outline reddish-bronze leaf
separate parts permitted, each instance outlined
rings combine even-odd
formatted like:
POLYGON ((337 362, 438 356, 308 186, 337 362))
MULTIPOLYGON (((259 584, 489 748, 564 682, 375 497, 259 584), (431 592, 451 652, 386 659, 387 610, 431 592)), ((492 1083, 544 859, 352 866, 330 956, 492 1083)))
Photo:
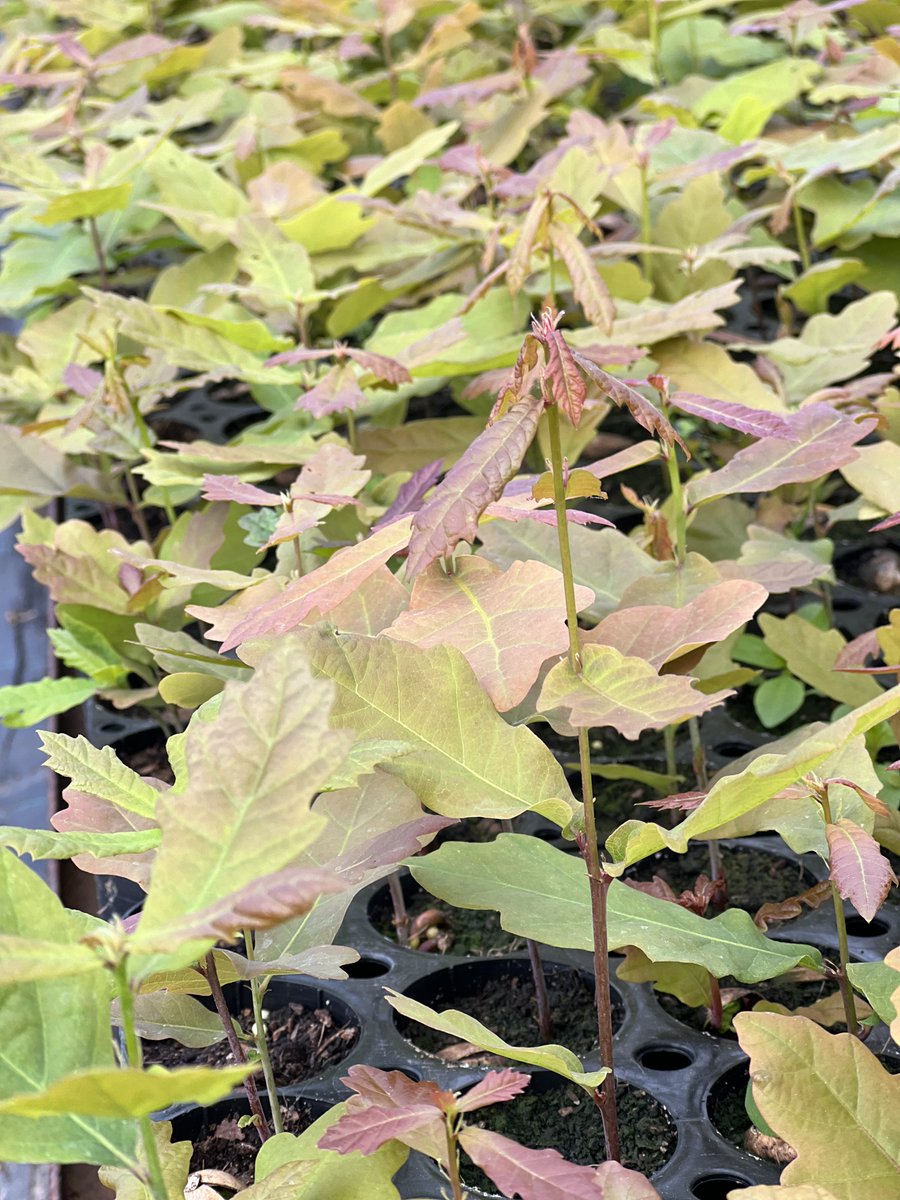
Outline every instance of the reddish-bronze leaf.
POLYGON ((137 950, 141 953, 166 952, 183 941, 210 939, 233 942, 243 929, 264 930, 309 911, 322 895, 343 891, 348 883, 331 872, 307 867, 289 867, 259 878, 205 908, 153 929, 142 940, 140 923, 137 929, 137 950))
POLYGON ((203 481, 202 498, 212 501, 233 501, 237 503, 258 506, 280 507, 283 502, 280 496, 246 482, 235 476, 205 474, 203 481))
POLYGON ((546 194, 539 194, 533 201, 519 231, 519 235, 510 255, 506 278, 509 289, 514 294, 520 291, 532 269, 532 256, 541 226, 546 217, 548 206, 548 198, 546 194))
POLYGON ((488 426, 450 470, 429 499, 413 517, 406 576, 412 580, 431 563, 450 553, 460 541, 473 542, 477 533, 479 518, 489 504, 499 499, 506 484, 518 469, 534 437, 543 405, 543 400, 528 397, 513 406, 492 425, 488 426))
POLYGON ((409 1134, 431 1128, 436 1136, 440 1134, 444 1119, 431 1104, 417 1104, 403 1109, 393 1107, 383 1108, 372 1105, 347 1113, 324 1133, 318 1142, 319 1149, 332 1150, 342 1154, 357 1152, 367 1155, 374 1153, 381 1146, 393 1139, 404 1140, 409 1134))
POLYGON ((883 531, 896 526, 900 524, 900 511, 886 518, 872 527, 869 532, 883 531))
POLYGON ((491 1071, 477 1084, 463 1095, 456 1104, 457 1112, 468 1112, 497 1103, 511 1100, 522 1092, 529 1086, 531 1079, 530 1075, 507 1068, 491 1071))
POLYGON ((460 1134, 460 1143, 474 1163, 485 1172, 505 1195, 518 1196, 523 1200, 600 1200, 601 1196, 593 1168, 569 1163, 558 1151, 551 1149, 536 1150, 530 1149, 500 1134, 477 1127, 468 1127, 460 1134))
POLYGON ((855 822, 842 818, 838 822, 825 826, 830 856, 830 875, 842 897, 849 900, 866 922, 871 921, 897 879, 887 859, 882 855, 880 847, 873 837, 855 822))
POLYGON ((406 367, 394 359, 368 350, 353 348, 346 348, 342 351, 375 377, 393 387, 403 384, 412 382, 412 377, 406 367))
POLYGON ((769 923, 793 919, 801 914, 805 905, 811 909, 817 909, 831 897, 831 885, 829 879, 818 882, 804 892, 779 902, 765 902, 754 916, 754 922, 763 932, 767 931, 769 923))
POLYGON ((636 422, 667 445, 671 445, 677 442, 687 454, 687 450, 682 440, 664 414, 649 400, 636 390, 602 369, 584 355, 574 350, 573 357, 579 368, 592 380, 597 384, 601 392, 619 406, 627 408, 636 422))
POLYGON ((586 397, 586 385, 577 367, 574 353, 557 327, 562 314, 553 314, 550 310, 546 310, 539 321, 532 319, 532 328, 535 336, 544 347, 546 354, 544 377, 550 384, 553 400, 574 426, 578 426, 586 397))
POLYGON ((498 397, 491 411, 488 424, 492 424, 507 412, 510 407, 527 398, 537 378, 539 367, 539 342, 533 335, 527 334, 520 349, 511 375, 504 372, 502 384, 498 392, 498 397))
POLYGON ((366 398, 360 387, 352 366, 347 362, 335 364, 309 391, 301 395, 294 408, 307 410, 317 419, 339 411, 354 410, 364 403, 366 398))
POLYGON ((610 333, 615 317, 615 308, 607 287, 587 249, 570 226, 553 222, 550 227, 551 240, 555 249, 564 263, 569 274, 575 298, 581 306, 585 316, 590 323, 598 327, 606 334, 610 333))
POLYGON ((251 609, 229 631, 223 643, 223 651, 234 647, 251 638, 272 634, 282 634, 300 625, 315 608, 324 616, 345 599, 366 579, 391 557, 404 549, 409 538, 410 518, 401 518, 359 543, 338 551, 324 564, 309 575, 293 581, 279 593, 251 609))
POLYGON ((401 1070, 387 1071, 366 1065, 358 1064, 350 1067, 346 1076, 340 1081, 357 1095, 348 1102, 348 1109, 359 1110, 362 1102, 384 1108, 394 1107, 404 1109, 412 1105, 429 1104, 441 1111, 447 1111, 454 1106, 455 1098, 453 1093, 440 1089, 434 1082, 413 1080, 401 1070))
POLYGON ((417 511, 426 495, 436 483, 443 470, 443 459, 439 458, 414 472, 409 480, 401 485, 393 502, 384 514, 372 527, 372 533, 402 516, 417 511))
POLYGON ((708 397, 688 392, 677 392, 669 397, 670 404, 684 412, 712 423, 721 425, 757 437, 773 437, 790 440, 794 435, 788 422, 776 413, 754 408, 732 401, 708 397))
MULTIPOLYGON (((498 711, 507 711, 523 701, 547 659, 565 652, 568 645, 563 580, 558 570, 537 561, 515 562, 504 572, 479 556, 463 557, 449 575, 434 564, 415 581, 408 611, 402 613, 385 634, 390 637, 426 648, 437 645, 452 645, 461 650, 498 711)), ((577 586, 576 601, 579 610, 588 607, 595 597, 590 589, 577 586)))
POLYGON ((834 670, 849 673, 870 674, 874 675, 885 674, 898 674, 900 668, 897 664, 869 667, 864 665, 869 658, 878 659, 882 654, 877 630, 872 629, 853 639, 842 648, 834 662, 834 670))

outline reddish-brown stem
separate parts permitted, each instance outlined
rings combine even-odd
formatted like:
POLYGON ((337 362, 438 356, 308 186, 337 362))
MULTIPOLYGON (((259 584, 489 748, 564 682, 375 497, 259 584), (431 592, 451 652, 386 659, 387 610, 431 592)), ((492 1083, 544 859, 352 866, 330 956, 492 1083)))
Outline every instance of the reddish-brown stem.
POLYGON ((401 879, 396 871, 389 876, 388 884, 393 908, 393 924, 395 928, 397 940, 400 945, 405 946, 409 944, 410 919, 406 904, 401 879))
POLYGON ((98 228, 94 217, 88 217, 87 222, 90 239, 96 256, 101 290, 109 290, 110 282, 98 228))
POLYGON ((710 1022, 713 1028, 718 1032, 722 1032, 723 1012, 721 991, 718 979, 711 974, 709 978, 710 986, 710 1003, 709 1008, 710 1022))
MULTIPOLYGON (((232 1055, 236 1064, 242 1064, 247 1062, 245 1051, 236 1033, 218 976, 213 951, 207 955, 203 973, 209 985, 216 1010, 223 1025, 232 1055)), ((271 1135, 270 1127, 262 1106, 255 1080, 252 1075, 248 1075, 244 1081, 244 1086, 252 1114, 256 1119, 256 1126, 261 1142, 265 1142, 271 1135)), ((277 1097, 271 1097, 272 1104, 277 1103, 277 1097)))

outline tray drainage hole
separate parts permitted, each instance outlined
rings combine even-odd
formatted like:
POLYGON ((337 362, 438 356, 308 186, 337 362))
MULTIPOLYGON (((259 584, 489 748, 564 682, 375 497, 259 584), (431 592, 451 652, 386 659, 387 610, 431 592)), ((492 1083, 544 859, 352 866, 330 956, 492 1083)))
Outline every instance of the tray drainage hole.
POLYGON ((736 1188, 747 1187, 751 1185, 751 1181, 736 1174, 717 1173, 702 1176, 692 1183, 691 1194, 697 1200, 727 1200, 729 1192, 736 1188))
POLYGON ((721 757, 731 759, 740 757, 752 751, 753 747, 750 743, 735 739, 721 742, 716 744, 713 748, 713 752, 721 757))
POLYGON ((877 917, 870 922, 865 921, 860 915, 849 915, 846 919, 846 925, 847 933, 854 937, 865 938, 877 937, 887 932, 889 926, 885 921, 877 917))
POLYGON ((349 977, 355 979, 368 979, 378 977, 387 973, 391 968, 390 964, 377 958, 364 956, 355 962, 345 964, 344 969, 349 977))
POLYGON ((690 1066, 694 1060, 693 1055, 682 1049, 665 1045, 650 1045, 639 1050, 636 1057, 641 1065, 646 1069, 661 1072, 682 1070, 690 1066))

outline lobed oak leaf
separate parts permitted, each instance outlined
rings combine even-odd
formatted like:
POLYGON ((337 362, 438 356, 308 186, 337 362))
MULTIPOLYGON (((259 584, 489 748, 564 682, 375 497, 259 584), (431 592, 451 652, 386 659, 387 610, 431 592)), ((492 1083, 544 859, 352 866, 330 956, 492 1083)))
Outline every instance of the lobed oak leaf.
POLYGON ((502 416, 480 434, 435 489, 431 497, 413 517, 407 564, 407 579, 414 579, 431 563, 451 553, 460 541, 475 541, 480 516, 491 502, 499 499, 507 483, 517 471, 534 437, 544 401, 528 397, 514 405, 502 416))
POLYGON ((602 1195, 593 1168, 568 1162, 558 1151, 551 1149, 533 1150, 496 1132, 472 1126, 464 1129, 460 1136, 460 1144, 475 1164, 487 1174, 504 1194, 518 1196, 525 1200, 600 1200, 602 1195))
POLYGON ((346 348, 342 352, 351 358, 377 379, 390 386, 394 387, 413 382, 409 371, 403 364, 392 358, 369 350, 354 348, 346 348))
POLYGON ((843 817, 835 823, 825 825, 830 858, 830 876, 842 897, 849 900, 865 921, 871 921, 893 885, 898 882, 889 862, 882 854, 878 842, 858 824, 843 817))
POLYGON ((359 1101, 385 1108, 395 1107, 401 1109, 416 1104, 429 1104, 440 1111, 446 1111, 453 1106, 455 1099, 453 1093, 440 1089, 434 1082, 414 1080, 401 1070, 387 1071, 366 1065, 357 1064, 350 1067, 346 1076, 342 1077, 341 1082, 356 1094, 357 1100, 352 1099, 347 1103, 355 1111, 359 1109, 359 1101))
POLYGON ((212 501, 233 501, 237 503, 258 506, 280 507, 283 502, 280 496, 241 480, 238 476, 204 474, 203 480, 202 498, 212 501))
POLYGON ((531 1082, 530 1075, 507 1068, 491 1071, 482 1080, 464 1094, 456 1103, 456 1111, 461 1112, 469 1112, 498 1103, 510 1100, 525 1090, 531 1082))
POLYGON ((417 1103, 401 1110, 393 1107, 383 1108, 373 1105, 347 1113, 325 1132, 318 1144, 320 1149, 336 1151, 341 1154, 357 1152, 367 1156, 392 1139, 402 1140, 410 1134, 425 1130, 439 1137, 444 1121, 433 1105, 417 1103))

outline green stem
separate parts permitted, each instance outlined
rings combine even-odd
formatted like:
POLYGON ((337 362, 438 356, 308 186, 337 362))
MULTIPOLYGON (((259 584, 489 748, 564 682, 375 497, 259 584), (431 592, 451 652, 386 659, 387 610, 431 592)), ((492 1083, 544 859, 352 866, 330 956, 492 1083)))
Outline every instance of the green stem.
POLYGON ((357 446, 357 441, 355 417, 351 409, 346 409, 346 426, 348 442, 352 453, 356 454, 357 446))
MULTIPOLYGON (((607 919, 607 893, 612 878, 603 871, 597 836, 590 757, 589 730, 583 727, 578 734, 584 828, 582 852, 586 863, 591 901, 596 1005, 601 1062, 609 1072, 595 1096, 603 1124, 607 1158, 616 1161, 621 1159, 616 1103, 607 919)), ((555 511, 567 617, 569 644, 569 661, 572 671, 580 675, 582 669, 571 553, 568 530, 558 407, 554 403, 547 411, 549 430, 555 511)))
POLYGON ((657 0, 646 0, 649 38, 651 44, 652 64, 655 72, 656 71, 659 58, 659 15, 657 7, 657 0))
MULTIPOLYGON (((253 976, 250 982, 255 1029, 254 1038, 261 1063, 269 1101, 273 1130, 276 1135, 284 1132, 282 1116, 277 1090, 274 1072, 268 1046, 262 1006, 263 989, 259 977, 253 976)), ((253 933, 246 929, 243 934, 247 959, 254 962, 254 946, 253 933)))
MULTIPOLYGON (((848 979, 847 970, 850 959, 845 915, 842 901, 836 883, 831 879, 831 889, 839 947, 840 968, 839 973, 839 984, 848 1031, 851 1035, 857 1035, 859 1027, 853 992, 848 979)), ((826 824, 832 824, 832 819, 826 784, 818 794, 821 803, 826 824)))
POLYGON ((452 1200, 464 1200, 459 1169, 459 1158, 456 1131, 454 1127, 454 1118, 447 1116, 445 1120, 445 1126, 448 1161, 448 1175, 452 1190, 452 1200))
MULTIPOLYGON (((114 974, 128 1065, 138 1069, 142 1068, 142 1051, 136 1028, 134 1009, 134 997, 127 975, 127 963, 124 958, 114 967, 114 974)), ((151 1120, 146 1114, 138 1119, 140 1132, 149 1174, 149 1187, 154 1200, 170 1200, 151 1120)))
MULTIPOLYGON (((640 168, 641 209, 640 217, 641 241, 646 245, 651 244, 651 224, 647 170, 646 164, 642 164, 640 168)), ((639 257, 641 271, 645 279, 650 283, 651 269, 651 252, 647 250, 640 250, 639 257)))
POLYGON ((666 463, 672 501, 674 508, 674 542, 673 546, 677 563, 683 563, 686 552, 686 518, 683 491, 675 443, 665 447, 666 453, 666 463))
POLYGON ((810 251, 804 225, 802 211, 795 199, 793 206, 793 220, 798 252, 799 253, 803 272, 810 270, 811 260, 810 251))

